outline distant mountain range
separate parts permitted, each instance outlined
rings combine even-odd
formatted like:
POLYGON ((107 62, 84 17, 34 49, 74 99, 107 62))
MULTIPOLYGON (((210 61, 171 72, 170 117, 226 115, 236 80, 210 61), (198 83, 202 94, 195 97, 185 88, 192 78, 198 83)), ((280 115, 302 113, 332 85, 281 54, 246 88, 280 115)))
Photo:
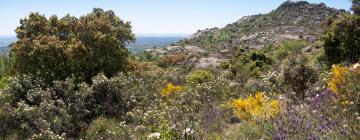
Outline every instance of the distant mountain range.
MULTIPOLYGON (((135 53, 137 53, 145 51, 146 49, 155 48, 153 47, 160 48, 165 47, 169 45, 185 38, 187 36, 185 35, 177 34, 176 36, 174 35, 172 36, 168 34, 159 34, 155 35, 153 34, 150 34, 146 35, 140 35, 136 38, 136 42, 127 46, 130 52, 135 53)), ((0 37, 0 52, 1 54, 10 52, 9 51, 9 45, 12 42, 16 41, 16 37, 0 37)))
MULTIPOLYGON (((324 3, 316 4, 312 4, 305 1, 287 1, 274 10, 267 14, 263 14, 246 16, 235 22, 227 25, 223 28, 216 28, 201 30, 194 34, 188 39, 183 40, 177 43, 177 44, 198 46, 204 49, 216 51, 237 49, 241 48, 258 49, 271 44, 276 44, 285 40, 304 39, 311 42, 318 40, 323 31, 323 26, 326 20, 331 17, 347 11, 328 7, 324 3)), ((234 50, 229 52, 235 52, 234 50)))

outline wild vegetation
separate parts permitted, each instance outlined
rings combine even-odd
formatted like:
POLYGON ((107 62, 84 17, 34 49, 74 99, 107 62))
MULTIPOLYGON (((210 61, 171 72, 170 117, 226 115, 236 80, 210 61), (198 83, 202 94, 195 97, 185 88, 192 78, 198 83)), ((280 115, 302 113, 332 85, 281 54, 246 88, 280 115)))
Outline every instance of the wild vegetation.
MULTIPOLYGON (((360 135, 360 101, 359 26, 359 1, 353 0, 353 13, 343 13, 329 18, 321 37, 315 41, 299 38, 267 44, 260 48, 236 47, 234 55, 222 62, 218 67, 196 68, 192 62, 193 58, 206 57, 210 54, 181 52, 165 55, 155 55, 150 52, 134 55, 129 54, 124 46, 135 39, 129 23, 124 22, 112 12, 96 8, 90 13, 79 18, 68 15, 59 19, 55 16, 48 18, 35 12, 20 21, 20 25, 16 30, 18 40, 11 45, 11 55, 0 57, 0 139, 137 139, 311 139, 358 139, 360 135)), ((222 33, 211 37, 211 46, 217 46, 230 37, 222 33)), ((250 25, 238 32, 252 32, 254 25, 250 25)), ((184 45, 198 39, 178 42, 184 45)), ((278 17, 276 10, 268 15, 278 17)), ((282 7, 299 5, 286 3, 282 7)))

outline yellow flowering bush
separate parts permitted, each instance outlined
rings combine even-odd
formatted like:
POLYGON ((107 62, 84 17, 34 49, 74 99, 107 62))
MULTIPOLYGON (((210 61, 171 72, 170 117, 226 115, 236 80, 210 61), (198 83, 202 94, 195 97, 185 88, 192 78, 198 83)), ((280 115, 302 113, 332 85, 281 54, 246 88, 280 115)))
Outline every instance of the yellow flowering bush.
POLYGON ((344 83, 345 85, 346 80, 345 78, 348 73, 349 73, 349 69, 345 67, 337 66, 339 65, 334 65, 332 68, 333 77, 331 79, 328 84, 329 87, 331 91, 337 94, 338 96, 340 93, 340 85, 341 87, 344 83))
POLYGON ((333 75, 328 83, 328 86, 331 91, 340 97, 337 101, 343 106, 341 107, 346 107, 346 109, 353 108, 358 111, 357 105, 359 104, 359 95, 360 93, 357 91, 360 91, 360 71, 359 64, 356 64, 352 67, 343 67, 336 65, 335 64, 332 68, 332 73, 333 75))
POLYGON ((162 89, 162 93, 161 91, 162 96, 167 97, 172 93, 174 93, 182 91, 184 89, 183 86, 178 86, 172 85, 174 84, 170 82, 168 83, 167 83, 166 87, 162 89))
POLYGON ((250 96, 246 98, 241 98, 234 100, 233 101, 232 105, 235 109, 235 113, 239 119, 245 120, 262 119, 268 119, 274 117, 279 111, 279 101, 277 100, 272 100, 270 99, 261 92, 257 92, 254 96, 250 96))

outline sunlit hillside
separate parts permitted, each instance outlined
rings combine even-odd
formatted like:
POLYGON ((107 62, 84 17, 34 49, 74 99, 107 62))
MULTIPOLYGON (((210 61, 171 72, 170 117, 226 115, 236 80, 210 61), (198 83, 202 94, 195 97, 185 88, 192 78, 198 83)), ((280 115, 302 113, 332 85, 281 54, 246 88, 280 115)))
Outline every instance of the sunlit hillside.
POLYGON ((10 37, 0 37, 0 140, 35 139, 44 140, 53 139, 126 140, 253 140, 358 140, 360 136, 360 0, 345 0, 333 1, 325 0, 323 4, 315 1, 285 1, 276 7, 271 7, 269 1, 264 1, 263 5, 257 1, 205 1, 171 1, 133 2, 120 2, 128 7, 115 8, 118 1, 101 1, 107 8, 100 8, 95 0, 87 3, 80 1, 52 1, 63 9, 52 8, 48 0, 41 4, 27 1, 27 5, 11 2, 0 2, 10 8, 1 8, 3 14, 0 18, 9 20, 0 25, 0 34, 13 33, 10 37), (240 10, 235 5, 244 8, 253 7, 254 12, 265 12, 260 14, 241 16, 223 26, 198 29, 191 35, 181 35, 180 31, 191 30, 213 24, 222 25, 218 21, 229 21, 229 17, 240 13, 226 13, 233 9, 240 10), (178 34, 162 36, 141 36, 138 32, 155 31, 179 32, 178 34), (12 8, 19 9, 29 9, 34 12, 23 11, 13 13, 5 13, 12 8), (88 6, 97 7, 84 13, 81 11, 88 6), (10 22, 14 17, 18 23, 14 29, 10 22), (66 11, 75 5, 77 9, 73 13, 66 11), (346 1, 349 10, 340 9, 346 1), (151 13, 163 8, 167 10, 155 14, 151 13), (48 15, 55 11, 61 14, 48 15), (193 5, 201 5, 194 10, 193 5), (214 5, 219 9, 211 9, 214 5), (25 12, 26 16, 18 16, 25 12), (48 6, 39 8, 43 4, 48 6), (36 11, 48 11, 43 13, 36 11))

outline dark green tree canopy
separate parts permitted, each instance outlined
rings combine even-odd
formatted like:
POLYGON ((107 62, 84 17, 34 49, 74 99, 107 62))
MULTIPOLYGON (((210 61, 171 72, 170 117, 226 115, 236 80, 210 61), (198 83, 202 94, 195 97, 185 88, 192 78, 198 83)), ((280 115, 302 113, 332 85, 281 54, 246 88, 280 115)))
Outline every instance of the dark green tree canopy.
POLYGON ((353 10, 354 14, 359 15, 360 15, 360 0, 352 0, 352 8, 351 9, 353 10))
POLYGON ((48 18, 38 13, 32 13, 27 17, 20 20, 20 25, 16 30, 18 41, 12 44, 11 54, 15 61, 14 68, 17 72, 25 74, 32 74, 43 78, 48 81, 57 80, 62 80, 70 76, 74 76, 82 80, 90 81, 92 76, 94 76, 101 72, 110 77, 121 71, 126 69, 128 51, 125 47, 127 43, 133 42, 135 38, 129 22, 125 22, 115 15, 113 11, 105 11, 99 8, 95 8, 92 12, 79 18, 68 15, 60 19, 56 16, 52 16, 48 18))
MULTIPOLYGON (((324 48, 327 59, 330 64, 334 64, 342 62, 347 62, 354 63, 359 61, 360 55, 360 16, 353 14, 343 14, 338 17, 334 19, 329 20, 328 24, 324 33, 323 38, 325 44, 324 48)), ((356 11, 353 12, 356 13, 356 11)))

